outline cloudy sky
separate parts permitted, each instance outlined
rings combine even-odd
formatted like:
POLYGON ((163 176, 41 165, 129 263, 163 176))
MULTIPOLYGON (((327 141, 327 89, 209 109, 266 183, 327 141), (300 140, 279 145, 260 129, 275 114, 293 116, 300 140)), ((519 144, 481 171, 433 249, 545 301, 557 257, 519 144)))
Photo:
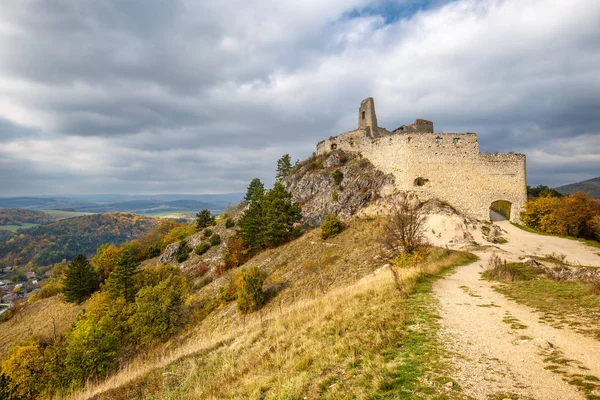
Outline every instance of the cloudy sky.
POLYGON ((0 196, 90 193, 210 193, 243 191, 254 176, 272 184, 276 159, 289 152, 294 160, 308 157, 319 140, 355 128, 357 107, 364 97, 375 97, 379 125, 392 129, 418 118, 432 119, 438 132, 479 132, 482 151, 510 151, 526 153, 529 183, 553 186, 600 176, 600 3, 596 0, 459 0, 455 1, 377 0, 217 0, 0 0, 0 196))

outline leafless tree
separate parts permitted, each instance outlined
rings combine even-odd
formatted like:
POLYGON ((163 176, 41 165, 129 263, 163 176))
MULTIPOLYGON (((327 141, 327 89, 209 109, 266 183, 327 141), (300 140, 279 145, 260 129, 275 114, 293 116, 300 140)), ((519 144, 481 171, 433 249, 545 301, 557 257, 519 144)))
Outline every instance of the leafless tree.
POLYGON ((425 239, 424 235, 426 218, 422 205, 412 206, 407 198, 396 203, 385 227, 385 232, 383 240, 384 247, 388 252, 389 258, 397 258, 403 253, 407 253, 412 254, 425 244, 425 239))

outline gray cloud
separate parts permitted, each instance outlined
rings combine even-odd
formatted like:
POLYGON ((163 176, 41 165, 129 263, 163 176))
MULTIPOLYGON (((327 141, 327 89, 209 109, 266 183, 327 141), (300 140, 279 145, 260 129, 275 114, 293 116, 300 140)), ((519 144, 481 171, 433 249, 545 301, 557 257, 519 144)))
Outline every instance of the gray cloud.
POLYGON ((597 176, 600 169, 600 73, 600 11, 593 0, 582 0, 576 8, 566 0, 554 2, 552 8, 544 1, 459 0, 452 2, 431 2, 364 0, 253 2, 227 1, 217 4, 191 0, 83 1, 5 0, 0 6, 0 139, 0 183, 3 195, 122 192, 126 193, 205 192, 243 191, 249 180, 256 176, 271 183, 276 159, 286 152, 299 159, 309 156, 318 140, 354 128, 360 99, 375 96, 380 124, 392 129, 420 117, 433 119, 437 130, 479 133, 482 151, 513 151, 527 153, 529 183, 555 185, 597 176))

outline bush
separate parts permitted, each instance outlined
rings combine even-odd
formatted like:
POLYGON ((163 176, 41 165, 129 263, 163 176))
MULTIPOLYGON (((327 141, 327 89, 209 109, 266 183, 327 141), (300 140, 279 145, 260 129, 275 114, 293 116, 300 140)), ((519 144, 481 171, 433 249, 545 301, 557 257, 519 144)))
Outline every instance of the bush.
POLYGON ((264 281, 263 273, 261 271, 257 266, 252 266, 247 269, 243 270, 240 277, 240 282, 237 288, 237 307, 240 312, 245 313, 256 311, 262 307, 266 301, 266 294, 262 289, 264 281))
POLYGON ((203 232, 203 238, 208 238, 212 236, 213 235, 213 231, 212 230, 207 228, 203 232))
POLYGON ((221 244, 221 239, 220 235, 216 234, 215 234, 211 236, 210 241, 210 245, 212 246, 216 246, 221 244))
POLYGON ((221 304, 226 304, 237 299, 238 282, 239 276, 233 274, 230 279, 226 286, 220 286, 218 290, 218 299, 221 304))
POLYGON ((339 196, 337 191, 333 191, 332 194, 332 200, 333 202, 337 202, 339 200, 339 196))
POLYGON ((230 229, 234 227, 235 226, 235 222, 230 218, 228 218, 225 223, 225 227, 228 229, 230 229))
POLYGON ((246 262, 249 256, 249 249, 246 245, 241 237, 237 236, 233 236, 228 239, 227 244, 227 248, 222 255, 224 263, 217 268, 217 275, 219 275, 226 270, 234 268, 239 266, 246 262))
POLYGON ((186 225, 184 226, 179 226, 172 229, 166 234, 163 240, 162 245, 163 250, 167 245, 175 242, 180 241, 194 234, 197 231, 193 225, 186 225))
POLYGON ((174 256, 176 261, 180 263, 184 262, 188 257, 192 250, 191 248, 185 240, 182 240, 179 244, 179 246, 176 251, 174 256))
POLYGON ((341 221, 334 215, 326 215, 324 222, 320 225, 321 231, 321 238, 325 240, 326 239, 334 236, 340 233, 343 229, 343 225, 341 221))
POLYGON ((202 255, 207 252, 210 249, 211 245, 207 242, 201 242, 195 249, 195 253, 198 255, 202 255))
POLYGON ((344 177, 343 173, 339 170, 336 170, 332 175, 333 178, 336 185, 339 187, 342 182, 344 178, 344 177))
POLYGON ((145 259, 150 259, 159 256, 161 253, 160 247, 158 245, 154 244, 155 245, 150 245, 144 248, 144 255, 145 259))

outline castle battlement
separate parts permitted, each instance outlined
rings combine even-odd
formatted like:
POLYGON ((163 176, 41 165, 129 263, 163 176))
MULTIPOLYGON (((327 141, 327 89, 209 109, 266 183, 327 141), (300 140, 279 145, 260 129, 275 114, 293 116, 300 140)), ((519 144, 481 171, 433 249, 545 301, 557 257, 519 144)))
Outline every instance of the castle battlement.
POLYGON ((378 126, 373 98, 367 98, 361 102, 358 112, 358 129, 341 134, 322 141, 317 144, 317 154, 324 154, 337 149, 356 152, 367 158, 382 172, 394 174, 395 180, 394 188, 403 191, 413 191, 423 198, 435 197, 448 202, 465 214, 481 219, 489 219, 489 209, 492 202, 499 200, 511 202, 511 221, 516 222, 520 221, 520 214, 527 200, 526 189, 526 160, 524 154, 512 153, 503 154, 495 153, 480 153, 477 133, 435 133, 432 120, 418 119, 411 125, 404 125, 392 131, 378 126))

